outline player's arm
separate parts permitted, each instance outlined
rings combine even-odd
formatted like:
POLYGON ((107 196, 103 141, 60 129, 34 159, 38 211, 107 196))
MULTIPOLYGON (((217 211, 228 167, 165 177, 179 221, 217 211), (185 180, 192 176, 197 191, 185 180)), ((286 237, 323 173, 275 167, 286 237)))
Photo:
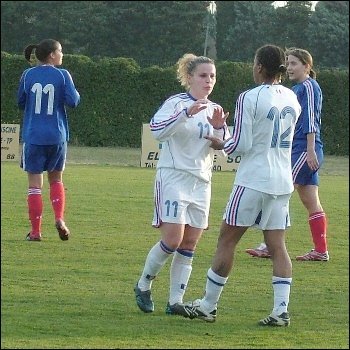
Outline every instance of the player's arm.
POLYGON ((234 120, 235 120, 233 133, 231 137, 224 141, 220 140, 219 144, 218 140, 211 140, 214 147, 214 149, 223 149, 226 154, 230 155, 234 154, 241 155, 245 153, 251 149, 252 145, 252 118, 254 105, 249 97, 246 96, 246 91, 238 97, 236 104, 234 120))
POLYGON ((27 97, 25 91, 25 83, 24 85, 25 80, 25 76, 27 71, 24 71, 20 79, 20 81, 17 94, 17 103, 19 108, 23 110, 24 110, 26 103, 26 99, 27 97))
POLYGON ((190 117, 187 113, 187 109, 185 108, 179 109, 175 107, 175 103, 171 100, 166 102, 165 102, 155 114, 150 122, 150 128, 153 135, 156 140, 160 141, 164 141, 173 135, 181 124, 185 123, 188 119, 190 117))
POLYGON ((65 95, 64 100, 66 105, 73 108, 77 107, 80 102, 80 95, 78 91, 76 89, 74 83, 70 74, 67 70, 62 70, 63 73, 65 77, 65 95))
POLYGON ((306 135, 307 143, 307 161, 308 165, 311 170, 315 171, 319 168, 319 164, 315 150, 315 135, 317 128, 316 122, 315 107, 315 92, 312 85, 308 80, 303 85, 304 90, 303 92, 305 95, 303 101, 305 101, 302 107, 303 117, 303 130, 306 135))
POLYGON ((317 122, 315 112, 315 92, 311 83, 308 80, 303 83, 302 100, 302 113, 303 117, 302 124, 304 134, 316 133, 317 129, 317 122))
POLYGON ((315 150, 315 133, 311 133, 307 134, 307 163, 310 169, 314 171, 315 171, 319 168, 319 164, 315 150))

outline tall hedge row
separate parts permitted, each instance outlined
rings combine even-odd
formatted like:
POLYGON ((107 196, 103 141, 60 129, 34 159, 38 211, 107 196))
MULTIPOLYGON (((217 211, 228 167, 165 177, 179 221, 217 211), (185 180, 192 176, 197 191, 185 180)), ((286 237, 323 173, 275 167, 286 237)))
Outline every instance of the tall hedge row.
MULTIPOLYGON (((71 137, 70 144, 85 146, 104 146, 141 147, 141 128, 143 123, 148 123, 155 112, 164 100, 173 94, 184 90, 176 79, 176 67, 162 68, 155 66, 142 69, 133 59, 125 58, 106 58, 94 61, 85 56, 75 55, 65 55, 63 59, 63 67, 70 71, 77 88, 81 95, 81 103, 77 109, 68 109, 71 137)), ((322 133, 325 146, 325 153, 335 155, 349 155, 349 70, 325 70, 318 72, 317 78, 322 88, 324 96, 322 133)), ((239 93, 248 88, 254 86, 251 65, 243 63, 229 62, 217 62, 217 83, 210 99, 222 105, 225 110, 230 111, 229 124, 232 124, 235 101, 239 93)), ((13 123, 20 124, 22 119, 22 112, 17 108, 16 97, 19 79, 23 70, 27 68, 28 64, 22 56, 1 52, 1 123, 13 123)), ((285 82, 290 87, 290 82, 285 82)))

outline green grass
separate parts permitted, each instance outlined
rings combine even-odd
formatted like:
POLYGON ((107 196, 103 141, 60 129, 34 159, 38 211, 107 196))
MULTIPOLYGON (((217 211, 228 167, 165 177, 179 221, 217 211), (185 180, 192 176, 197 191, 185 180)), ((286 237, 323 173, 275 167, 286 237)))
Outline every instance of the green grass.
MULTIPOLYGON (((266 329, 257 326, 258 318, 265 317, 272 308, 271 261, 251 258, 244 252, 245 248, 254 246, 261 241, 262 235, 259 231, 251 229, 243 236, 236 255, 236 264, 220 299, 217 322, 213 324, 166 315, 164 311, 168 296, 169 262, 154 282, 153 294, 156 308, 154 314, 143 314, 136 306, 133 287, 141 272, 148 250, 159 238, 159 231, 151 227, 153 211, 153 182, 155 169, 139 168, 140 150, 118 149, 82 149, 70 147, 64 179, 67 199, 66 220, 72 232, 69 242, 61 242, 54 227, 54 219, 48 198, 48 186, 46 182, 43 191, 44 203, 43 232, 45 239, 41 242, 26 242, 24 238, 29 228, 26 203, 27 178, 17 163, 1 162, 1 349, 46 349, 169 348, 199 348, 310 349, 349 349, 349 311, 348 307, 349 285, 349 205, 348 201, 349 189, 348 157, 327 157, 321 176, 320 197, 329 220, 328 241, 331 260, 327 263, 293 263, 293 281, 289 310, 293 319, 289 328, 266 329)), ((222 172, 213 175, 213 192, 209 231, 205 232, 197 248, 192 274, 185 299, 190 300, 202 296, 206 275, 215 249, 222 213, 231 189, 234 173, 222 172)), ((305 211, 295 193, 291 201, 292 227, 288 230, 287 245, 292 258, 312 247, 305 211)))

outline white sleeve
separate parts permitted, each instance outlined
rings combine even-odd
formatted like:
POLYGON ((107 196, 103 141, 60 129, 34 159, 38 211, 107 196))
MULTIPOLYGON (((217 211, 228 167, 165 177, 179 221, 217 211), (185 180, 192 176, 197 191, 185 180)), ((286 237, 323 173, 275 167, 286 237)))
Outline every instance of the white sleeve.
MULTIPOLYGON (((227 125, 225 124, 222 128, 218 129, 214 129, 213 127, 213 136, 220 139, 221 140, 227 140, 231 137, 230 132, 227 125)), ((226 152, 223 150, 219 150, 215 152, 221 157, 223 157, 227 156, 226 152)))
POLYGON ((235 113, 235 118, 234 116, 235 123, 232 137, 225 143, 224 148, 225 152, 229 155, 234 153, 237 155, 242 155, 249 151, 252 147, 253 137, 253 130, 252 128, 253 124, 254 106, 249 98, 246 98, 246 91, 238 97, 236 104, 235 113))
MULTIPOLYGON (((153 135, 156 140, 160 141, 164 141, 173 135, 176 131, 179 125, 186 122, 188 119, 187 112, 187 108, 175 107, 174 101, 166 101, 155 114, 151 120, 150 124, 150 128, 153 135)), ((177 105, 180 106, 180 104, 177 105)))
POLYGON ((213 128, 213 136, 220 139, 221 140, 225 140, 229 138, 230 137, 230 133, 228 127, 225 122, 223 127, 219 129, 217 129, 213 128))

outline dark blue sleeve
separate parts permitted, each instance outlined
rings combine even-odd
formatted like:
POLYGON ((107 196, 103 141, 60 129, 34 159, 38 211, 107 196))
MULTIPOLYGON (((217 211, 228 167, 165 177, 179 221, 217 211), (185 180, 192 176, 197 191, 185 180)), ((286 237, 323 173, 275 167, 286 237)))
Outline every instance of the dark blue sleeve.
POLYGON ((27 98, 25 90, 24 83, 25 79, 26 71, 24 71, 21 77, 17 94, 17 103, 19 108, 23 110, 25 109, 26 99, 27 98))
POLYGON ((66 105, 73 108, 77 107, 80 102, 80 95, 78 91, 76 89, 72 78, 70 74, 67 70, 62 69, 62 73, 64 74, 65 78, 65 92, 64 101, 66 105))

